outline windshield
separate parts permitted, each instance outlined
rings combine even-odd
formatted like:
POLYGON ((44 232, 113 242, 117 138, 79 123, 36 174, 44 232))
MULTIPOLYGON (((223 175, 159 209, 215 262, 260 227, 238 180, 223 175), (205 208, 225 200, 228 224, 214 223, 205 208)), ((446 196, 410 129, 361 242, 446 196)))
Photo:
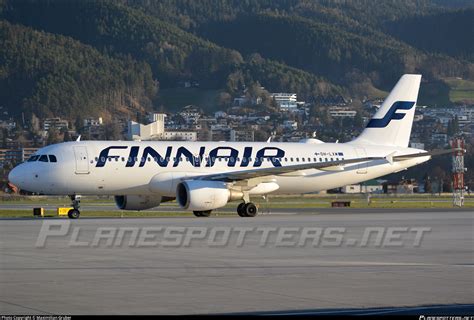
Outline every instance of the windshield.
POLYGON ((27 161, 28 162, 33 162, 38 160, 39 156, 38 155, 34 155, 30 157, 27 161))

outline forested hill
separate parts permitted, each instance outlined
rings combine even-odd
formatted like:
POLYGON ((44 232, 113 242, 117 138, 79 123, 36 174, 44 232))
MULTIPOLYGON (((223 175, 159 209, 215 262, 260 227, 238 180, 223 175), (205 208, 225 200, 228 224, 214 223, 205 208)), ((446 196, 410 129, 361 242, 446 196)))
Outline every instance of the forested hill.
POLYGON ((157 90, 149 66, 128 57, 117 59, 101 54, 98 50, 67 37, 37 31, 18 25, 13 25, 5 21, 0 21, 0 100, 2 105, 9 107, 10 112, 17 115, 23 111, 27 114, 35 113, 38 117, 55 116, 64 116, 73 117, 80 114, 101 114, 105 117, 111 111, 127 112, 127 108, 118 111, 121 107, 151 108, 151 101, 157 90), (113 111, 106 108, 113 105, 113 111))
MULTIPOLYGON (((400 75, 406 72, 421 72, 427 82, 448 86, 443 79, 457 77, 474 81, 474 67, 472 63, 472 10, 465 10, 461 0, 454 9, 446 7, 443 0, 408 0, 375 2, 367 0, 342 1, 270 0, 204 0, 122 1, 4 0, 0 2, 1 31, 0 54, 1 105, 15 112, 22 111, 40 116, 53 115, 73 116, 79 112, 92 115, 131 112, 159 107, 160 89, 175 87, 184 80, 198 80, 202 89, 216 89, 237 95, 243 84, 248 86, 257 82, 271 91, 295 91, 305 100, 314 96, 344 95, 348 97, 369 97, 379 89, 388 90, 400 75), (429 33, 430 29, 439 20, 443 32, 429 33), (422 27, 412 30, 418 22, 422 27)), ((444 92, 443 102, 449 102, 449 87, 444 92)), ((429 99, 438 99, 436 91, 429 99)))
POLYGON ((474 40, 466 38, 474 36, 474 1, 472 1, 473 8, 450 12, 446 12, 430 15, 418 15, 396 21, 392 21, 386 24, 386 28, 389 33, 395 37, 427 52, 436 52, 446 54, 461 59, 469 60, 470 62, 474 62, 474 40))

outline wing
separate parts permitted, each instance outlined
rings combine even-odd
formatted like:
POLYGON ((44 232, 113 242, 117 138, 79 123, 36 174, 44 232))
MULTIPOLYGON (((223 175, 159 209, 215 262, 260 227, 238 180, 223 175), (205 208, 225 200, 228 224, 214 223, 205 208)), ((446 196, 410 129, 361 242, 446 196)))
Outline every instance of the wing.
POLYGON ((205 175, 192 177, 193 179, 204 180, 209 180, 230 182, 249 179, 263 176, 278 175, 309 169, 330 170, 343 170, 342 166, 348 164, 376 160, 386 160, 386 157, 364 157, 362 158, 358 158, 335 161, 319 162, 277 167, 265 168, 254 168, 246 170, 205 175))
POLYGON ((285 166, 265 168, 254 168, 240 171, 211 174, 191 177, 194 180, 205 180, 231 182, 245 180, 264 176, 279 175, 290 173, 302 170, 313 169, 332 171, 343 170, 343 165, 368 161, 381 160, 385 160, 392 164, 395 162, 402 161, 418 157, 422 157, 440 155, 450 153, 457 151, 466 150, 460 149, 449 149, 445 150, 436 150, 405 155, 394 156, 393 153, 383 157, 365 157, 334 161, 309 163, 285 166))

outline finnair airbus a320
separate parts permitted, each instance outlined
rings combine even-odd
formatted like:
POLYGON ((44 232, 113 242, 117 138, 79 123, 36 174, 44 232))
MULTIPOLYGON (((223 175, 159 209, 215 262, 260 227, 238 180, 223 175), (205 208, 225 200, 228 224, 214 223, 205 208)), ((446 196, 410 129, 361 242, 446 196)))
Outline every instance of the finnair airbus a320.
POLYGON ((26 162, 15 167, 9 174, 9 180, 21 189, 43 194, 71 196, 73 209, 69 211, 69 218, 79 218, 79 195, 114 195, 117 206, 125 210, 143 210, 155 207, 164 202, 176 199, 182 209, 191 210, 198 217, 208 217, 212 210, 223 207, 230 201, 240 201, 236 211, 240 217, 254 217, 258 211, 256 205, 250 202, 250 196, 273 194, 299 194, 319 191, 358 183, 403 170, 429 160, 432 155, 450 152, 445 150, 429 152, 408 147, 421 76, 404 74, 359 137, 347 143, 324 143, 313 138, 301 143, 214 142, 120 141, 81 141, 61 143, 42 148, 26 162))

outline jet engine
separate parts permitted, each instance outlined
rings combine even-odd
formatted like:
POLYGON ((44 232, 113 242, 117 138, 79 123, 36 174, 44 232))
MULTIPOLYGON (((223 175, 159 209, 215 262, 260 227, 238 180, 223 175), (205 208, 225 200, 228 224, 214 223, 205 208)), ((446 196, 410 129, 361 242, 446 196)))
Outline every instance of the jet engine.
POLYGON ((189 180, 178 183, 176 190, 176 198, 179 205, 185 209, 195 211, 204 211, 211 210, 225 206, 228 201, 242 199, 243 197, 243 193, 239 191, 230 190, 225 183, 216 181, 194 180, 189 180))
POLYGON ((159 206, 161 202, 169 201, 170 199, 167 197, 155 196, 133 195, 123 195, 121 196, 114 196, 115 202, 118 208, 124 210, 144 210, 159 206))

